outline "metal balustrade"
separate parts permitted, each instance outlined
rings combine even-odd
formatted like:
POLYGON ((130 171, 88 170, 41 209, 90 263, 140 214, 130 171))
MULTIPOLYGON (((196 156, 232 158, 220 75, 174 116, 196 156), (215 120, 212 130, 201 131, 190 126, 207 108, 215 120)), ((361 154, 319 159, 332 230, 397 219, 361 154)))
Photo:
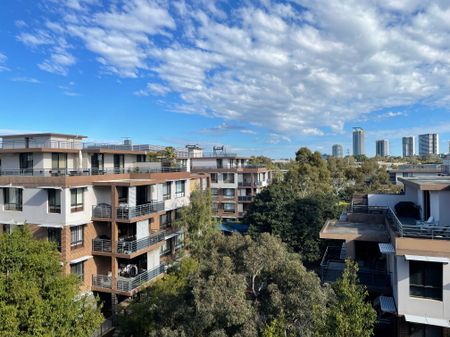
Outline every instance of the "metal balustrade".
POLYGON ((95 287, 103 288, 108 289, 112 289, 112 278, 111 276, 103 275, 93 275, 92 278, 92 285, 95 287))
POLYGON ((70 168, 64 169, 51 169, 47 168, 37 169, 0 169, 0 176, 33 176, 46 177, 69 176, 85 176, 104 175, 117 174, 138 173, 143 174, 160 173, 183 172, 187 171, 186 167, 178 166, 174 167, 146 168, 131 167, 127 168, 115 168, 99 169, 95 168, 87 169, 70 168))
POLYGON ((154 268, 146 271, 132 278, 120 277, 119 275, 117 282, 117 289, 124 292, 130 292, 135 289, 147 282, 153 279, 159 275, 164 273, 166 269, 165 265, 162 264, 154 268))
POLYGON ((93 239, 92 242, 92 250, 96 252, 112 252, 112 242, 111 240, 103 239, 93 239))
POLYGON ((36 148, 40 148, 63 149, 68 149, 79 150, 83 148, 83 143, 74 141, 73 142, 69 141, 59 141, 53 140, 41 141, 31 140, 31 139, 27 141, 23 140, 7 140, 0 142, 0 149, 17 149, 36 148))
POLYGON ((149 247, 160 242, 164 240, 165 236, 165 232, 159 232, 138 240, 128 241, 123 240, 123 241, 119 240, 117 243, 117 253, 126 254, 131 254, 142 249, 149 247))
POLYGON ((254 196, 238 196, 238 201, 252 201, 253 197, 254 196))
POLYGON ((164 210, 164 202, 152 202, 132 207, 124 206, 126 207, 119 207, 116 211, 116 215, 118 219, 130 219, 150 214, 156 212, 164 210))

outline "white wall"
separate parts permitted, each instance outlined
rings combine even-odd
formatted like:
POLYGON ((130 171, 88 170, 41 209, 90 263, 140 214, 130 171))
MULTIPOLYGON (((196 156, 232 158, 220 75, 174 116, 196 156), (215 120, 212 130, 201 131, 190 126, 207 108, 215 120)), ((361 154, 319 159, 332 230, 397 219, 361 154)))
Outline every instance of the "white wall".
POLYGON ((440 225, 442 226, 446 226, 450 225, 450 191, 441 191, 439 194, 439 199, 440 221, 440 225))
POLYGON ((399 315, 407 314, 439 319, 450 320, 450 264, 443 264, 443 301, 439 301, 428 299, 418 298, 409 296, 409 288, 410 284, 409 279, 409 262, 402 256, 397 256, 397 267, 398 289, 398 293, 397 306, 399 315))
POLYGON ((368 194, 368 205, 371 206, 382 206, 389 207, 393 209, 398 202, 403 201, 411 201, 413 200, 409 200, 407 195, 400 194, 396 195, 392 194, 368 194))
POLYGON ((154 268, 160 265, 160 251, 158 248, 147 253, 147 269, 149 270, 154 268))
MULTIPOLYGON (((433 216, 435 221, 440 221, 440 206, 439 208, 440 202, 439 200, 440 194, 438 191, 430 191, 430 212, 431 216, 433 216)), ((428 219, 423 219, 426 220, 428 219)))
POLYGON ((136 240, 138 240, 149 236, 149 221, 148 219, 146 220, 140 221, 136 223, 136 240))

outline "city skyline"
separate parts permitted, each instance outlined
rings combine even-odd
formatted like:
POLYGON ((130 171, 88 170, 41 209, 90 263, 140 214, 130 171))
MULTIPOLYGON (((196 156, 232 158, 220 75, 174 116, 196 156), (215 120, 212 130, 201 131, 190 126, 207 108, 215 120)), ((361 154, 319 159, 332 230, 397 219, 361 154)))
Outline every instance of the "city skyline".
MULTIPOLYGON (((0 6, 0 108, 2 120, 0 133, 52 131, 56 132, 90 134, 95 141, 119 141, 128 136, 136 143, 179 146, 196 143, 206 148, 223 144, 230 150, 246 155, 260 154, 275 158, 292 157, 301 145, 329 154, 334 143, 342 144, 345 155, 352 148, 351 127, 359 124, 366 132, 366 144, 375 144, 376 139, 389 139, 391 155, 402 155, 402 136, 439 132, 441 149, 447 149, 450 136, 447 105, 450 86, 445 76, 449 71, 449 46, 434 36, 450 36, 450 31, 444 20, 446 5, 414 2, 402 5, 362 3, 355 5, 343 0, 329 6, 323 2, 292 4, 281 1, 269 3, 170 2, 165 4, 141 0, 117 1, 115 5, 89 0, 72 0, 65 3, 43 1, 29 2, 5 1, 0 6), (357 38, 352 32, 361 31, 357 38), (347 17, 345 25, 339 20, 347 17)), ((368 157, 376 155, 374 146, 365 146, 368 157)))

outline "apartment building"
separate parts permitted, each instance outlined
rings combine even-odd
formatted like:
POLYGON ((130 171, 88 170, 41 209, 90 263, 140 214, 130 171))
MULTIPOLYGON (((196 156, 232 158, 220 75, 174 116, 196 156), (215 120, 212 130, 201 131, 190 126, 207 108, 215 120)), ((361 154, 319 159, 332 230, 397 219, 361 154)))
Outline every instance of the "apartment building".
POLYGON ((352 135, 353 137, 353 155, 356 156, 361 155, 365 155, 365 130, 359 127, 353 127, 352 135))
POLYGON ((378 330, 386 329, 379 335, 388 336, 450 336, 450 212, 448 206, 450 202, 450 177, 416 177, 414 178, 400 178, 405 188, 404 193, 391 195, 385 194, 368 195, 354 202, 348 212, 344 212, 338 220, 328 220, 320 232, 320 238, 335 240, 336 245, 328 247, 321 264, 321 277, 323 282, 333 282, 342 274, 345 258, 349 257, 358 262, 360 282, 366 285, 378 313, 378 330))
POLYGON ((437 164, 403 164, 391 168, 387 168, 390 180, 393 184, 402 184, 399 180, 399 178, 416 177, 434 177, 441 176, 447 174, 445 170, 445 165, 437 164))
POLYGON ((389 141, 387 140, 377 140, 376 143, 376 156, 379 157, 384 157, 389 156, 389 141))
POLYGON ((228 153, 222 147, 218 150, 208 153, 199 148, 188 147, 188 155, 190 159, 189 163, 191 172, 195 172, 209 174, 211 179, 211 192, 213 199, 213 206, 217 217, 225 221, 240 221, 256 195, 265 187, 269 185, 272 180, 272 171, 261 165, 250 165, 249 158, 239 156, 235 153, 228 153))
POLYGON ((333 145, 332 146, 332 156, 335 158, 343 158, 343 146, 340 144, 335 144, 333 145))
POLYGON ((410 157, 414 156, 416 152, 415 149, 415 137, 413 136, 409 136, 405 137, 402 137, 402 151, 403 157, 410 157))
POLYGON ((419 135, 419 155, 423 156, 432 155, 438 155, 439 153, 439 134, 435 133, 431 134, 425 134, 419 135))
POLYGON ((11 231, 16 227, 27 223, 36 238, 55 242, 60 252, 65 274, 77 274, 83 281, 82 292, 97 294, 104 303, 104 307, 111 309, 119 302, 135 294, 149 283, 166 271, 164 261, 183 245, 183 233, 171 226, 179 216, 180 209, 188 204, 191 191, 197 188, 204 189, 209 188, 209 176, 191 172, 185 167, 163 167, 160 162, 146 162, 146 150, 127 142, 122 145, 85 143, 85 136, 50 133, 3 136, 0 149, 0 233, 11 231))

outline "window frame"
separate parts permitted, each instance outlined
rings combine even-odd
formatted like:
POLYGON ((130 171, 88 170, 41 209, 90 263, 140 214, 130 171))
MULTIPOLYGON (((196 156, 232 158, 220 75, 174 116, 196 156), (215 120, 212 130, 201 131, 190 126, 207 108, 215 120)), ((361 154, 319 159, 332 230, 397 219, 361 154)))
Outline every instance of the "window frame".
POLYGON ((184 197, 185 195, 186 186, 186 182, 184 180, 180 180, 175 182, 175 197, 177 198, 184 197), (179 191, 179 186, 181 186, 181 188, 179 191))
POLYGON ((3 188, 4 207, 3 207, 5 211, 23 211, 23 190, 24 189, 11 187, 12 188, 3 188), (11 202, 11 198, 13 195, 11 190, 14 190, 14 196, 15 202, 11 202))
POLYGON ((80 212, 84 210, 84 188, 74 188, 70 189, 70 195, 71 193, 70 200, 71 204, 70 205, 71 209, 71 213, 80 212), (77 200, 81 195, 81 201, 77 200), (74 200, 74 192, 75 194, 75 203, 74 200))
POLYGON ((61 190, 57 189, 47 189, 48 207, 47 211, 49 212, 47 213, 57 214, 61 214, 61 204, 62 206, 61 199, 61 190), (54 199, 54 206, 52 203, 52 199, 54 199), (54 196, 51 196, 52 193, 55 193, 54 196), (59 205, 57 202, 59 198, 59 205))
POLYGON ((85 261, 80 261, 82 262, 75 263, 70 265, 70 273, 77 276, 78 277, 83 281, 84 281, 84 265, 85 261), (79 269, 81 270, 78 270, 79 269))
POLYGON ((163 185, 163 200, 167 200, 171 199, 172 191, 172 182, 165 182, 163 185))
POLYGON ((433 262, 417 261, 409 260, 409 284, 410 282, 409 293, 410 297, 417 298, 422 298, 439 301, 443 301, 443 264, 438 262, 433 262))
POLYGON ((53 152, 52 151, 51 169, 59 171, 60 170, 67 170, 68 158, 67 153, 53 152))
POLYGON ((70 244, 72 249, 74 248, 83 247, 84 245, 84 225, 77 225, 79 226, 74 226, 70 227, 70 240, 71 238, 70 244))

